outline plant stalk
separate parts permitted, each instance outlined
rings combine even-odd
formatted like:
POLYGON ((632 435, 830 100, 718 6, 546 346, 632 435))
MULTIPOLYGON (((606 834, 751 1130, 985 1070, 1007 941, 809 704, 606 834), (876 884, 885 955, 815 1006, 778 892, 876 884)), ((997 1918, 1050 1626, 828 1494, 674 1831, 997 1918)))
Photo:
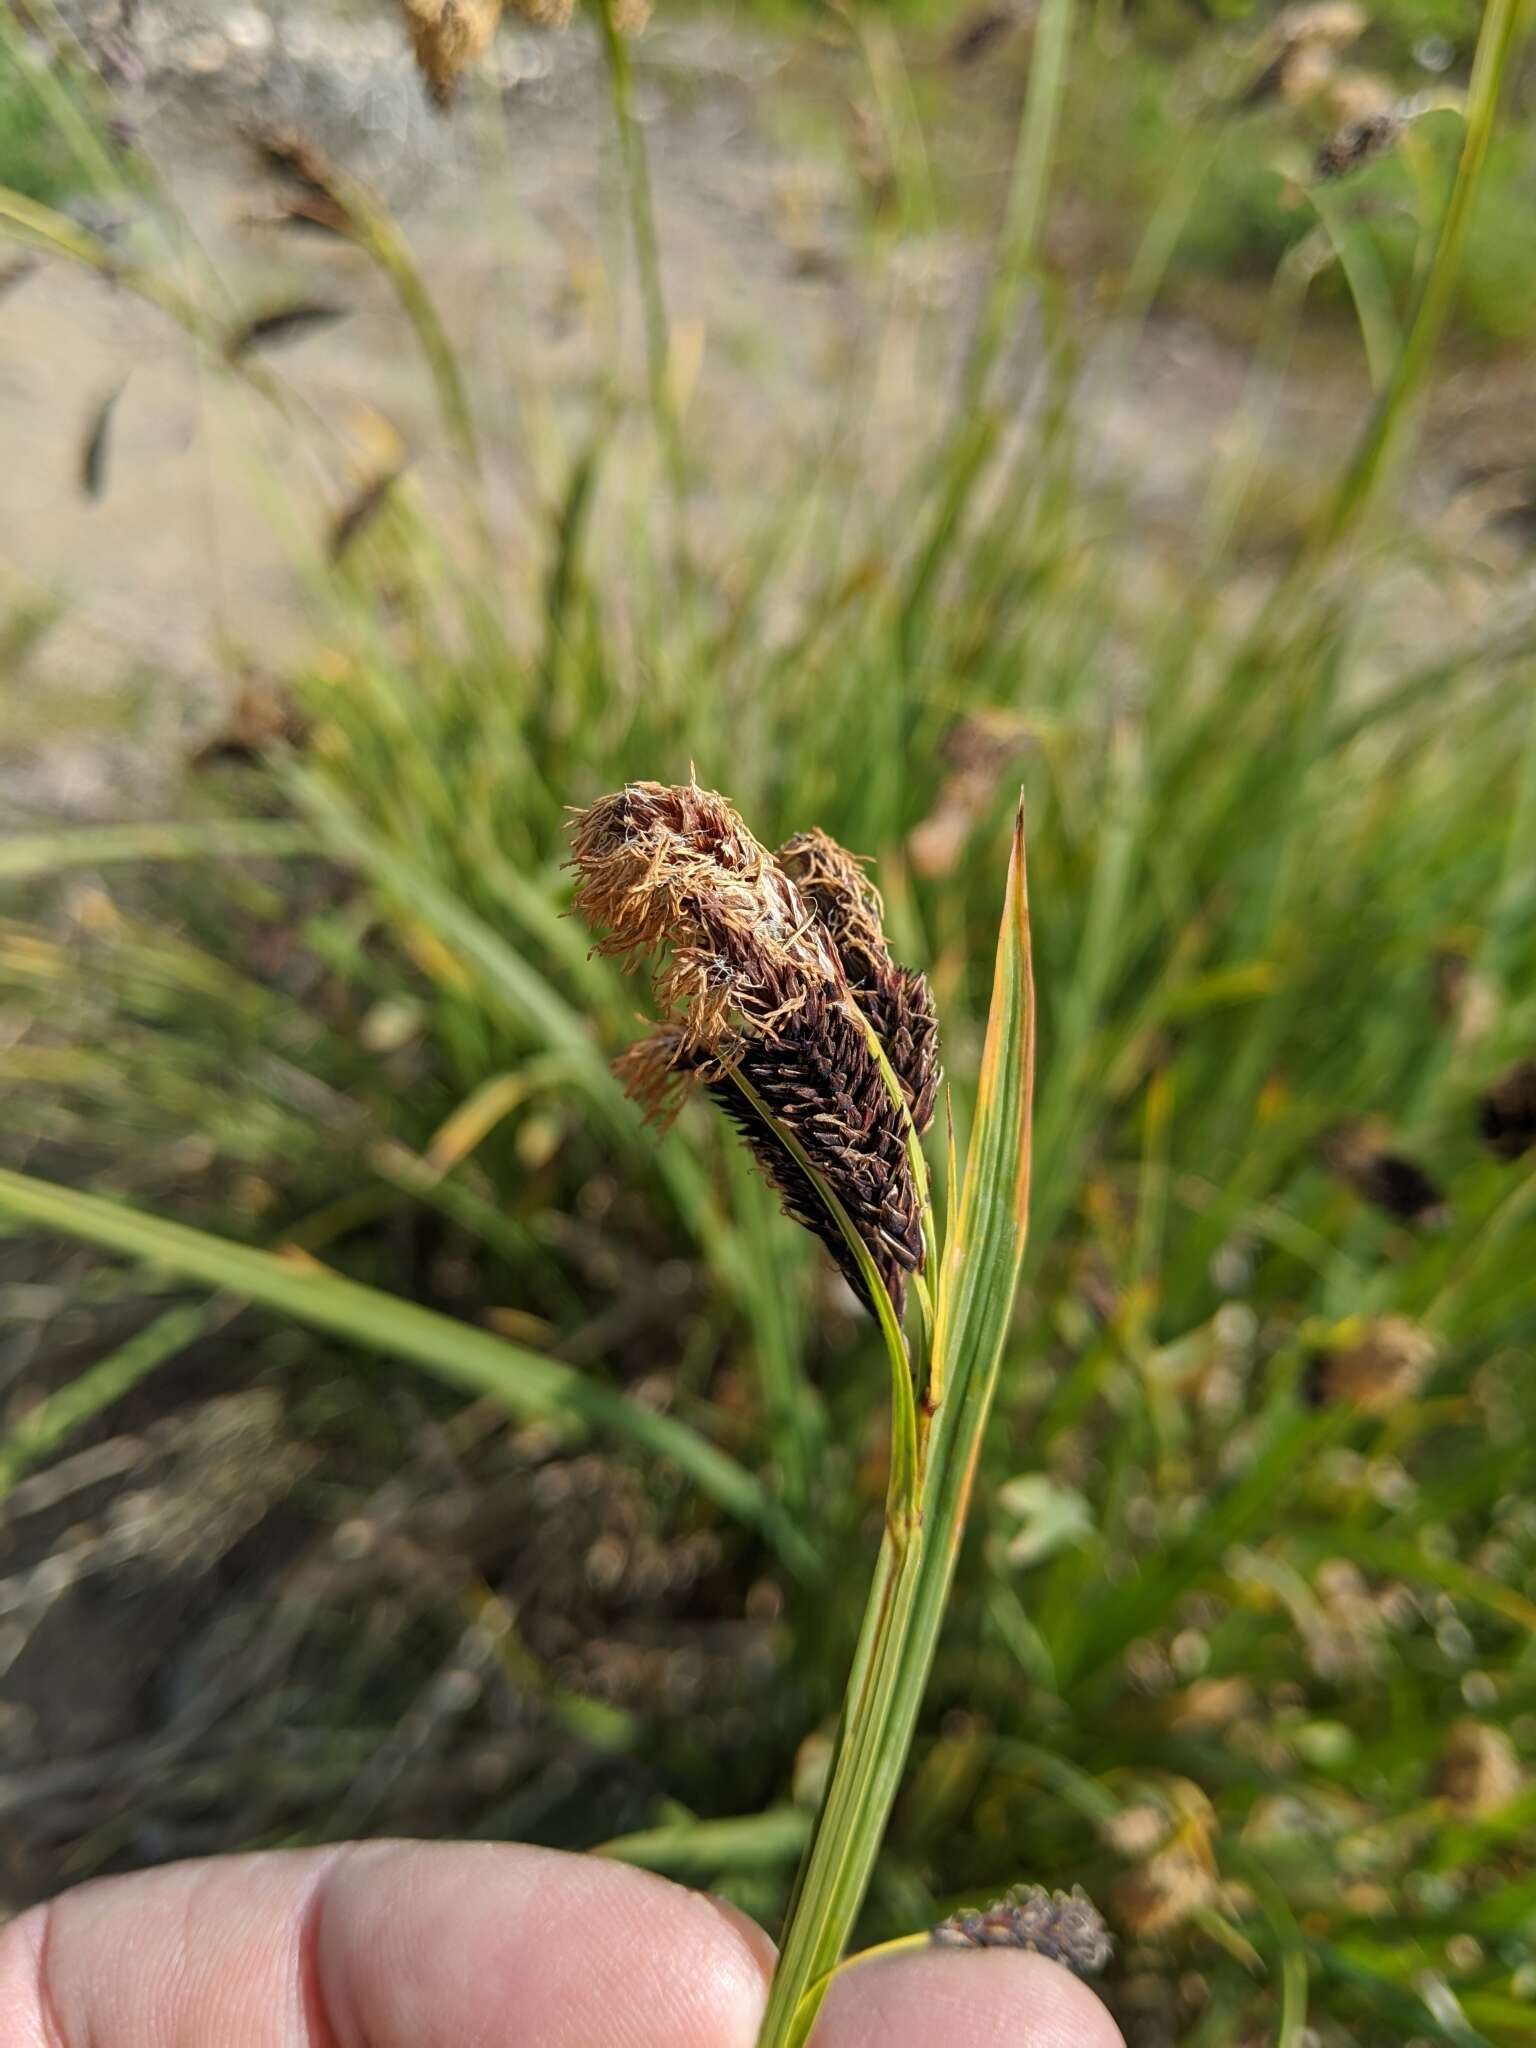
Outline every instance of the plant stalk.
POLYGON ((803 2048, 859 1913, 902 1777, 942 1624, 1011 1314, 1023 1247, 1028 1203, 1034 1055, 1033 1002, 1021 816, 1016 831, 965 1191, 936 1273, 937 1297, 913 1488, 908 1495, 900 1484, 905 1419, 898 1407, 893 1434, 892 1484, 883 1539, 845 1697, 826 1794, 790 1906, 782 1949, 759 2039, 759 2048, 803 2048))

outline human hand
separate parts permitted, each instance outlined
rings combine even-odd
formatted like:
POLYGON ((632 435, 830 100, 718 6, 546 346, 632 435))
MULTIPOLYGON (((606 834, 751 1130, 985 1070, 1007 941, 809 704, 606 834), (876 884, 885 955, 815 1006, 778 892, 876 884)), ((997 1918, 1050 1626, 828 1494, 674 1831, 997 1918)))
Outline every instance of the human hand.
MULTIPOLYGON (((772 1944, 750 1921, 722 1903, 613 1862, 518 1846, 377 1842, 186 1863, 82 1886, 0 1928, 0 2048, 753 2048, 773 1958, 772 1944)), ((824 2006, 812 2048, 1124 2048, 1118 2031, 1095 1995, 1057 1965, 1027 1953, 933 1949, 869 1962, 837 1980, 824 2006)))

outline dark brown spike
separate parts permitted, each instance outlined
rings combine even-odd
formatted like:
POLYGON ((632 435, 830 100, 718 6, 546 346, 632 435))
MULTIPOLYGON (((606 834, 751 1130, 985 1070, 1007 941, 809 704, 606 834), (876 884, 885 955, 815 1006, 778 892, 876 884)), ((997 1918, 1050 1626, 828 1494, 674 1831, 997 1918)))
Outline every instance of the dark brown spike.
POLYGON ((1443 1190, 1417 1162, 1390 1148, 1381 1127, 1373 1121, 1341 1126, 1326 1136, 1322 1148, 1323 1161, 1364 1200, 1401 1222, 1428 1229, 1442 1228, 1451 1213, 1443 1190))
POLYGON ((1480 1133, 1490 1150, 1501 1160, 1513 1163, 1536 1145, 1536 1059, 1525 1059, 1511 1066, 1495 1081, 1479 1103, 1478 1120, 1480 1133))
POLYGON ((230 335, 226 345, 226 356, 233 362, 259 350, 291 342, 321 327, 329 325, 345 317, 347 309, 323 302, 301 302, 259 315, 245 322, 230 335))
POLYGON ((876 1033, 905 1094, 913 1124, 920 1136, 932 1125, 941 1070, 938 1060, 938 1020, 931 990, 924 976, 894 963, 884 935, 882 900, 860 861, 822 831, 813 829, 787 840, 775 856, 817 914, 831 938, 858 1005, 876 1033))
POLYGON ((400 476, 399 467, 391 467, 370 480, 357 490, 334 518, 329 536, 328 555, 333 563, 338 562, 378 516, 400 476))
MULTIPOLYGON (((906 1151, 905 1133, 858 1017, 837 1001, 816 996, 786 1022, 782 1035, 747 1039, 735 1064, 773 1117, 790 1132, 840 1201, 872 1258, 899 1318, 904 1310, 907 1275, 922 1269, 924 1248, 920 1207, 906 1151)), ((859 1298, 872 1307, 857 1261, 809 1176, 728 1075, 710 1081, 710 1094, 741 1131, 790 1214, 820 1238, 859 1298)))

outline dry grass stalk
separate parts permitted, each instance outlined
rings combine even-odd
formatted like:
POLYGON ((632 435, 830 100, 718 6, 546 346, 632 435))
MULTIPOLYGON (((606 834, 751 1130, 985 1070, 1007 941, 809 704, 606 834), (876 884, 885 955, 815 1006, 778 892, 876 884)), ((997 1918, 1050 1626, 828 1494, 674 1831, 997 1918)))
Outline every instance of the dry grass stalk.
POLYGON ((907 1150, 908 1131, 871 1048, 864 998, 879 1004, 895 1038, 885 1049, 916 1113, 931 1109, 937 1073, 931 1002, 923 983, 890 963, 878 921, 878 900, 855 861, 821 834, 793 856, 806 867, 813 893, 806 895, 723 797, 698 787, 638 783, 600 801, 575 818, 574 863, 581 876, 576 908, 601 936, 599 950, 629 960, 657 952, 664 957, 652 977, 660 1024, 617 1063, 628 1090, 653 1115, 667 1115, 687 1086, 701 1083, 738 1126, 790 1214, 821 1238, 858 1294, 866 1294, 857 1261, 809 1175, 732 1077, 739 1074, 840 1200, 900 1313, 908 1276, 923 1264, 921 1206, 907 1150))

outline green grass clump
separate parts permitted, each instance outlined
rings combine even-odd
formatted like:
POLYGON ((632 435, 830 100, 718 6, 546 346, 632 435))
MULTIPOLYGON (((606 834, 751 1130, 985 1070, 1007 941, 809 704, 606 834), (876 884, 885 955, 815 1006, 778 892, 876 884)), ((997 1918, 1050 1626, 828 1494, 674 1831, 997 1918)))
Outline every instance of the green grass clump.
POLYGON ((79 171, 71 152, 32 83, 17 71, 9 71, 0 77, 0 182, 34 200, 57 204, 79 189, 79 171))
MULTIPOLYGON (((993 293, 962 409, 879 504, 841 440, 744 535, 706 520, 701 488, 608 414, 550 465, 538 548, 495 574, 475 520, 433 519, 405 477, 337 565, 314 548, 315 653, 289 681, 305 737, 195 797, 202 816, 159 868, 109 867, 99 840, 36 845, 18 861, 0 961, 11 1211, 161 1266, 205 1304, 231 1292, 435 1374, 433 1465, 504 1485, 517 1456, 455 1389, 495 1395, 566 1448, 586 1431, 670 1541, 709 1539, 718 1623, 757 1614, 767 1671, 723 1753, 659 1691, 613 1712, 540 1602, 545 1565, 488 1547, 490 1592, 512 1607, 498 1682, 520 1711, 556 1729, 582 1793, 543 1795, 534 1762, 513 1763, 482 1825, 592 1845, 709 1882, 771 1920, 783 1910, 853 1645, 884 1500, 881 1351, 697 1104, 659 1137, 617 1095, 607 1061, 634 1036, 635 993, 567 918, 566 808, 641 777, 727 787, 768 843, 814 822, 878 860, 894 948, 935 980, 962 1135, 970 1125, 1014 802, 1024 786, 1040 1037, 1030 1244, 951 1612, 861 1932, 879 1939, 1024 1879, 1089 1888, 1121 1938, 1110 1996, 1133 2044, 1524 2042, 1536 2015, 1536 1684, 1531 1160, 1496 1161, 1476 1133, 1480 1091, 1536 1038, 1536 750, 1527 594, 1465 631, 1445 626, 1434 592, 1458 567, 1449 542, 1393 518, 1390 462, 1422 389, 1457 251, 1432 268, 1371 433, 1280 578, 1240 551, 1261 451, 1250 434, 1215 452, 1200 530, 1155 555, 1083 446, 1069 319, 1038 254, 1070 9, 1050 6, 993 293), (1004 347, 1027 284, 1044 283, 1047 402, 1021 415, 1004 347), (1392 1214, 1373 1198, 1360 1147, 1411 1159, 1439 1186, 1437 1213, 1392 1214), (342 1281, 413 1297, 395 1325, 342 1281), (1386 1370, 1379 1346, 1408 1329, 1415 1369, 1386 1370)), ((285 1669, 328 1761, 260 1810, 262 1839, 315 1838, 375 1821, 348 1778, 380 1711, 371 1673, 434 1672, 469 1594, 455 1584, 417 1636, 378 1645, 338 1598, 285 1669)), ((356 1488, 391 1476, 399 1425, 329 1349, 280 1341, 263 1368, 356 1488)), ((464 448, 463 383, 397 242, 386 264, 464 448)), ((164 1323, 145 1348, 108 1354, 103 1399, 165 1354, 164 1323)), ((43 1411, 32 1441, 52 1450, 84 1406, 43 1411)), ((1503 64, 1492 62, 1470 133, 1486 140, 1503 64)), ((315 1480, 316 1522, 343 1513, 315 1480)))

